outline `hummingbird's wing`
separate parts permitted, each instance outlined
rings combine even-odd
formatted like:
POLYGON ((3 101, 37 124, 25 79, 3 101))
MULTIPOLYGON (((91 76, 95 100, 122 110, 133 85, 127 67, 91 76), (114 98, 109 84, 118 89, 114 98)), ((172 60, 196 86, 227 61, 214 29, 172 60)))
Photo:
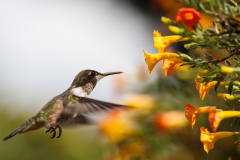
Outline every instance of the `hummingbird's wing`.
POLYGON ((65 107, 62 113, 62 115, 65 115, 74 117, 69 123, 68 121, 66 125, 73 124, 87 124, 88 122, 85 116, 83 116, 89 114, 94 113, 98 113, 102 111, 107 111, 116 108, 128 108, 129 106, 115 104, 92 99, 90 98, 82 97, 78 97, 78 101, 68 103, 65 107))
POLYGON ((78 101, 68 103, 65 107, 62 113, 62 114, 71 115, 79 115, 92 113, 101 111, 108 110, 115 108, 126 108, 130 106, 116 104, 107 102, 105 102, 84 97, 80 97, 79 96, 78 101))

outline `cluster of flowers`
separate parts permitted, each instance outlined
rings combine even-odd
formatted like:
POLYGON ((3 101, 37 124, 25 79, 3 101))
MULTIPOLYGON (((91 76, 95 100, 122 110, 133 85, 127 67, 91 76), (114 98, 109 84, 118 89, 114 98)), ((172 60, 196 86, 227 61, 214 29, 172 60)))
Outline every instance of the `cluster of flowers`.
MULTIPOLYGON (((110 141, 114 142, 118 145, 120 154, 122 158, 133 156, 142 155, 147 148, 146 141, 142 136, 143 129, 139 121, 147 119, 148 115, 152 114, 154 118, 151 119, 151 124, 154 123, 155 129, 164 128, 173 128, 177 126, 185 126, 187 120, 189 120, 191 128, 193 128, 199 115, 209 112, 209 121, 212 129, 212 133, 209 132, 207 128, 202 127, 200 128, 201 134, 200 139, 203 144, 203 148, 207 153, 214 147, 214 143, 219 139, 231 136, 240 136, 240 132, 215 132, 222 119, 240 116, 240 111, 223 111, 214 106, 208 106, 196 108, 190 104, 185 105, 186 112, 184 113, 177 111, 168 112, 167 114, 159 113, 156 114, 152 109, 155 105, 154 99, 146 95, 142 95, 133 102, 129 102, 128 105, 137 107, 132 110, 115 110, 109 114, 99 122, 99 129, 110 141), (175 121, 170 117, 175 117, 176 121, 175 121), (183 116, 186 121, 182 120, 182 114, 183 116), (166 119, 171 119, 171 122, 166 119), (149 107, 144 109, 145 106, 149 107), (184 124, 179 124, 180 122, 184 124), (169 122, 169 124, 165 123, 169 122)), ((179 35, 167 36, 163 37, 160 32, 154 30, 153 35, 154 45, 157 50, 158 48, 158 53, 154 54, 149 54, 144 50, 145 61, 148 66, 149 73, 151 73, 156 64, 162 60, 164 61, 162 67, 165 71, 166 78, 176 64, 193 63, 197 61, 186 54, 180 53, 172 53, 166 52, 171 43, 182 41, 183 42, 189 42, 185 45, 185 49, 191 42, 191 40, 183 36, 179 35)), ((166 17, 161 18, 162 22, 169 25, 169 30, 174 34, 183 33, 187 28, 190 32, 194 33, 201 17, 199 12, 191 8, 180 8, 174 22, 166 17), (176 27, 176 24, 186 27, 182 28, 176 27)), ((199 92, 200 98, 203 100, 206 96, 211 88, 217 85, 228 85, 233 82, 227 82, 211 81, 205 84, 204 76, 208 75, 210 71, 208 70, 200 70, 196 76, 195 80, 196 84, 196 88, 199 92)), ((235 67, 222 66, 213 71, 226 74, 231 73, 240 72, 240 69, 235 67)), ((218 93, 217 97, 220 99, 231 100, 238 99, 238 96, 222 93, 218 93)), ((239 82, 233 81, 234 85, 240 86, 239 82)))
MULTIPOLYGON (((214 133, 210 133, 206 128, 202 127, 200 128, 201 134, 200 139, 204 146, 204 150, 208 153, 210 149, 214 148, 214 143, 219 139, 226 137, 233 136, 240 136, 239 132, 215 132, 221 120, 227 118, 236 117, 240 116, 240 111, 222 111, 218 112, 217 108, 214 106, 209 106, 197 108, 190 104, 185 105, 186 112, 185 113, 187 118, 189 121, 192 128, 195 124, 199 115, 203 113, 209 112, 209 120, 211 128, 214 133)), ((154 31, 153 34, 154 45, 159 53, 155 54, 149 54, 144 51, 145 60, 148 67, 150 74, 156 64, 161 60, 163 60, 163 64, 162 67, 165 71, 165 75, 167 76, 175 65, 179 63, 186 63, 186 61, 181 54, 173 53, 168 53, 166 52, 170 44, 174 42, 184 41, 188 41, 188 39, 178 35, 162 37, 158 31, 154 31)), ((194 32, 194 27, 196 27, 201 17, 199 12, 191 8, 181 8, 178 12, 178 14, 175 19, 177 23, 181 23, 182 25, 186 25, 190 32, 194 32)), ((196 87, 199 91, 200 98, 203 100, 208 93, 210 89, 216 85, 219 81, 212 81, 208 83, 202 82, 202 78, 199 76, 205 76, 209 74, 209 70, 202 70, 197 73, 195 80, 196 87)), ((238 72, 239 68, 228 67, 226 66, 222 66, 219 71, 223 73, 233 73, 238 72)), ((217 98, 222 99, 233 100, 240 97, 228 94, 218 93, 217 98)), ((169 30, 174 33, 178 33, 183 32, 180 28, 170 25, 169 30)), ((166 17, 162 17, 162 22, 166 24, 170 24, 174 22, 166 17)), ((222 82, 218 85, 227 85, 231 82, 222 82)), ((194 59, 189 59, 188 57, 188 61, 194 61, 194 59)))

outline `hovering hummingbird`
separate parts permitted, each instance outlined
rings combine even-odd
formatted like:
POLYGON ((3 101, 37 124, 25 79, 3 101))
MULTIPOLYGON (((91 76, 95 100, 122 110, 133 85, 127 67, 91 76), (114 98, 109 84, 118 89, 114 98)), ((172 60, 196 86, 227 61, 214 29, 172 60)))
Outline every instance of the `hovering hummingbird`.
POLYGON ((96 71, 92 70, 83 70, 76 76, 71 85, 66 91, 50 100, 38 113, 27 121, 17 129, 9 135, 3 139, 3 142, 12 137, 18 134, 24 133, 30 131, 36 130, 41 128, 45 128, 47 132, 53 133, 51 138, 56 137, 56 133, 56 129, 59 129, 59 134, 57 138, 61 137, 62 130, 60 126, 64 124, 72 124, 76 123, 81 124, 87 124, 87 118, 82 114, 87 114, 119 107, 127 107, 127 106, 110 103, 96 100, 88 98, 87 97, 92 91, 100 79, 109 75, 124 73, 122 72, 114 72, 100 73, 96 71))

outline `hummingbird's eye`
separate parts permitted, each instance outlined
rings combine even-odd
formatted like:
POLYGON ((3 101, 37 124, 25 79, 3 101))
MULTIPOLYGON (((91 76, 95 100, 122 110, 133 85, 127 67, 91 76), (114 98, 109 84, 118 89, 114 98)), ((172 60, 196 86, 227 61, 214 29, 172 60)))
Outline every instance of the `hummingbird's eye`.
POLYGON ((94 72, 93 70, 92 73, 91 71, 89 75, 91 76, 95 76, 96 74, 95 70, 94 72))

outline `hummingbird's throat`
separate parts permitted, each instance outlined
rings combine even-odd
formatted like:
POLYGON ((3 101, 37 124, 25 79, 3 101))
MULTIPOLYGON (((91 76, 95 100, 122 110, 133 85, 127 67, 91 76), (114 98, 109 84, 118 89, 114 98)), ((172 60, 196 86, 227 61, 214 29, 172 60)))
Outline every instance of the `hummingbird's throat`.
POLYGON ((71 91, 75 96, 82 97, 88 97, 88 96, 94 88, 93 84, 92 86, 91 83, 87 83, 85 86, 81 86, 71 89, 71 91))

